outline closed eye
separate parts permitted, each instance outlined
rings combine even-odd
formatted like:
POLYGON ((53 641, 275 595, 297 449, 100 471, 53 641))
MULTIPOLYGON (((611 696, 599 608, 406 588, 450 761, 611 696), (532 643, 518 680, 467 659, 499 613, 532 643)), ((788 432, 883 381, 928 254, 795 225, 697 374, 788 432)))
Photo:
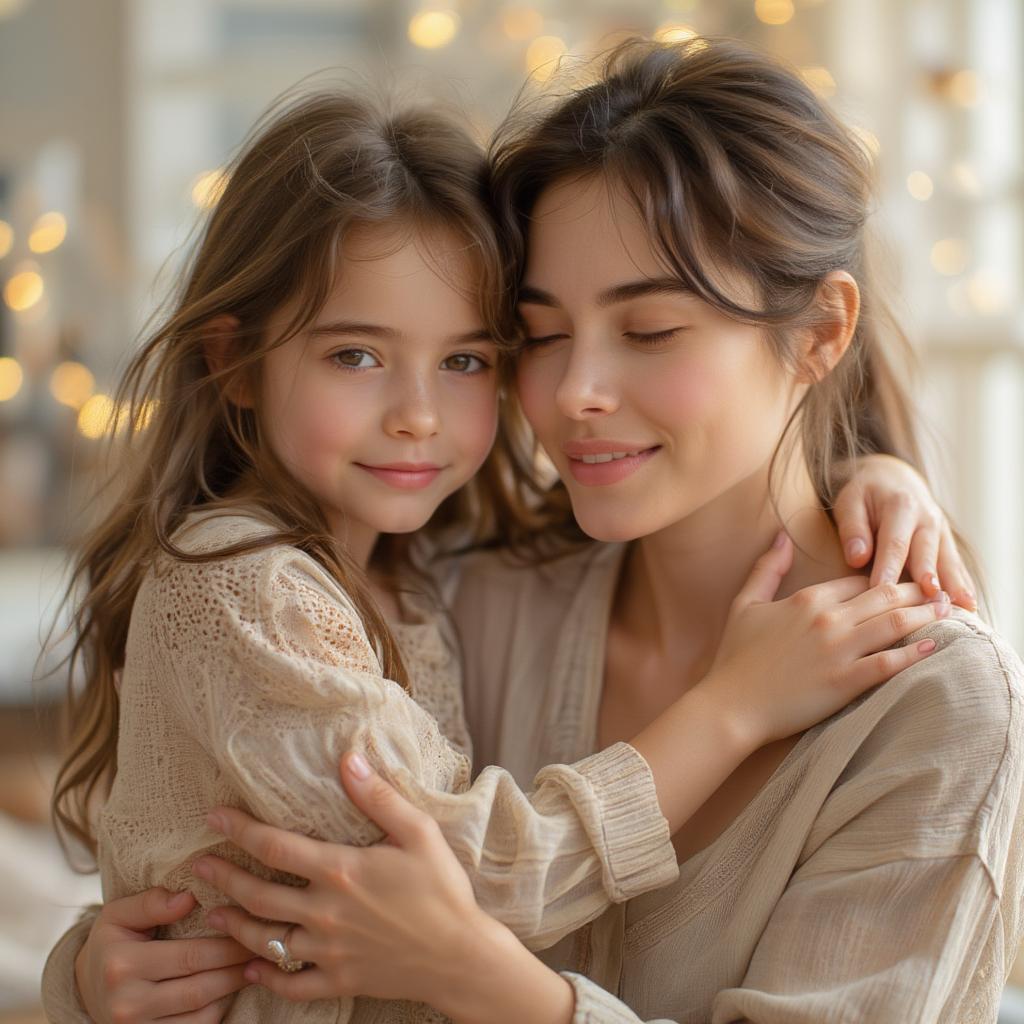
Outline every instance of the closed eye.
POLYGON ((569 337, 563 333, 554 334, 539 336, 526 336, 522 338, 523 347, 538 346, 569 337))
POLYGON ((649 344, 654 345, 670 340, 678 334, 688 329, 682 326, 655 332, 644 333, 640 332, 624 332, 623 336, 630 340, 643 344, 649 344))

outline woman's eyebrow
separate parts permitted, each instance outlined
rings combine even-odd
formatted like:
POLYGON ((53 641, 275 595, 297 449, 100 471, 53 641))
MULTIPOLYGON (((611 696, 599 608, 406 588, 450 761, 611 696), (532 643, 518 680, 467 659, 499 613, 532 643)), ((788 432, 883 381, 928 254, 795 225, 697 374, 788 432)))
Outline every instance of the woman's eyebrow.
MULTIPOLYGON (((605 307, 637 298, 656 295, 694 296, 693 290, 681 281, 672 277, 643 279, 613 286, 603 290, 597 297, 597 306, 605 307)), ((532 304, 555 308, 560 306, 558 300, 550 293, 531 285, 520 286, 518 300, 520 304, 532 304)))

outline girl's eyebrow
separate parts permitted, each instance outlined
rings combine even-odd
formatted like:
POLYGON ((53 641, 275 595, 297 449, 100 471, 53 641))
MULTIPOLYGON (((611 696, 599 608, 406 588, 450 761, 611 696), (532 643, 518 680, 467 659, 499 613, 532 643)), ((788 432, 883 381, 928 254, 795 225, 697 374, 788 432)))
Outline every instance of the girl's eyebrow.
MULTIPOLYGON (((394 328, 360 321, 335 321, 312 326, 309 331, 310 337, 329 337, 334 335, 359 336, 396 340, 402 337, 402 333, 394 328)), ((452 336, 449 341, 456 344, 478 342, 487 342, 494 343, 493 333, 485 328, 481 327, 467 332, 452 336)))
MULTIPOLYGON (((641 297, 660 295, 694 296, 693 290, 677 279, 669 277, 659 278, 643 279, 610 287, 602 291, 597 298, 597 306, 604 307, 620 303, 641 297)), ((561 305, 554 295, 534 286, 524 285, 519 288, 519 304, 533 304, 556 308, 561 305)))

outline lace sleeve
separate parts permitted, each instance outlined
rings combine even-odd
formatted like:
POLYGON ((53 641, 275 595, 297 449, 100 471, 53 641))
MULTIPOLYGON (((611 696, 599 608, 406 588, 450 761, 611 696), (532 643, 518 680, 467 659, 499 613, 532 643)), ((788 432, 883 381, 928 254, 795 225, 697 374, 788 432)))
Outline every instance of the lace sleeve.
POLYGON ((397 683, 384 678, 351 602, 319 564, 294 548, 276 549, 202 565, 176 565, 161 582, 160 603, 177 612, 165 616, 167 643, 175 659, 179 713, 253 813, 270 823, 326 839, 363 845, 379 840, 382 834, 346 797, 338 779, 338 760, 346 750, 357 749, 400 790, 435 818, 473 881, 481 906, 538 949, 596 916, 610 903, 670 882, 678 869, 647 764, 630 746, 621 743, 574 766, 549 766, 539 775, 534 792, 525 794, 506 771, 491 767, 471 786, 468 760, 443 737, 436 722, 397 683))

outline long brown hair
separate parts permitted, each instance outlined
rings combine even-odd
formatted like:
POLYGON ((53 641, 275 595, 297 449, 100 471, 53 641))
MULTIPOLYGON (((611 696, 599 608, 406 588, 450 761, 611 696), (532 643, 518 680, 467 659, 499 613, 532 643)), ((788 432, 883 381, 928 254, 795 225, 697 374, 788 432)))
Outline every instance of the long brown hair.
MULTIPOLYGON (((259 123, 228 171, 227 185, 205 225, 168 314, 131 359, 118 390, 114 469, 101 489, 104 512, 76 549, 69 589, 74 643, 68 662, 71 735, 54 794, 54 813, 62 835, 72 835, 96 852, 88 814, 93 797, 107 791, 115 769, 118 728, 117 674, 122 666, 132 606, 142 578, 160 551, 187 562, 210 561, 277 544, 295 545, 317 560, 351 596, 388 677, 407 685, 406 669, 364 575, 331 536, 315 497, 294 479, 262 440, 259 411, 242 408, 228 398, 238 380, 252 382, 268 349, 294 337, 316 317, 332 287, 346 233, 354 225, 394 222, 412 229, 442 225, 463 237, 478 270, 475 290, 486 324, 500 341, 507 336, 499 299, 505 277, 501 251, 483 190, 484 152, 451 117, 423 109, 396 110, 354 95, 323 91, 283 101, 259 123), (269 535, 205 554, 183 552, 171 538, 188 514, 196 509, 231 510, 240 495, 277 529, 269 535), (205 354, 211 320, 226 315, 237 319, 228 364, 211 370, 205 354), (295 297, 300 310, 281 337, 266 337, 269 316, 295 297)), ((505 433, 477 479, 447 500, 431 522, 438 529, 464 522, 482 534, 515 520, 527 477, 509 470, 512 434, 505 433)), ((378 546, 385 572, 396 569, 408 551, 399 540, 378 546)))
MULTIPOLYGON (((891 314, 874 272, 867 224, 873 203, 873 169, 866 148, 793 71, 773 59, 732 40, 695 39, 676 45, 636 39, 627 40, 583 68, 584 85, 570 68, 568 93, 560 87, 564 74, 539 99, 525 94, 492 140, 490 189, 515 279, 522 276, 531 213, 540 195, 555 183, 601 176, 624 189, 643 219, 666 269, 711 306, 738 321, 761 326, 777 358, 795 366, 794 328, 814 326, 822 317, 822 281, 831 270, 847 270, 859 284, 862 307, 854 338, 841 361, 808 389, 775 450, 773 470, 788 435, 797 430, 821 506, 831 510, 847 459, 867 453, 893 454, 923 472, 915 415, 903 376, 914 360, 909 342, 891 314), (717 272, 724 267, 738 272, 740 282, 753 285, 758 305, 729 290, 717 272)), ((550 529, 570 541, 581 538, 562 487, 555 487, 548 498, 550 529)))

